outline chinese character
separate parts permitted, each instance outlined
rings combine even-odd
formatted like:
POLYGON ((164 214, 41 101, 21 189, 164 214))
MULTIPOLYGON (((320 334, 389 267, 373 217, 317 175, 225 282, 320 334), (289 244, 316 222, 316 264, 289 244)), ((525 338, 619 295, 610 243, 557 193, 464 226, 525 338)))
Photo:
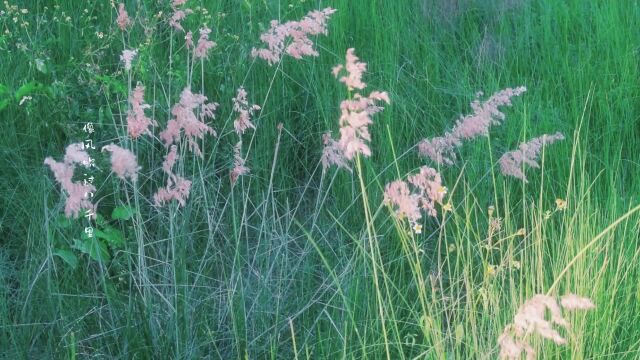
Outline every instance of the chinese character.
POLYGON ((92 238, 93 237, 93 233, 94 231, 93 227, 85 227, 84 231, 88 236, 88 237, 92 238))
POLYGON ((88 122, 83 128, 83 131, 88 132, 86 133, 92 134, 94 131, 93 123, 92 122, 88 122))
POLYGON ((92 142, 92 139, 88 139, 84 141, 86 142, 85 143, 84 148, 87 149, 95 149, 95 147, 92 142))

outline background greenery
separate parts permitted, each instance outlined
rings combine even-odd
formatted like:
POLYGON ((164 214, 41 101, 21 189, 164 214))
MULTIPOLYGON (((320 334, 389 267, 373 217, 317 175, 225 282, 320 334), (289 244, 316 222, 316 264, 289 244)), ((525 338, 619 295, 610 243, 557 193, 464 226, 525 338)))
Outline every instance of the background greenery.
MULTIPOLYGON (((571 259, 585 250, 553 290, 556 295, 572 292, 592 298, 598 308, 575 316, 568 346, 556 347, 535 339, 540 358, 637 358, 640 350, 639 217, 634 213, 609 228, 591 246, 586 245, 638 203, 640 134, 638 77, 640 8, 637 1, 468 0, 188 1, 192 7, 201 6, 184 24, 194 30, 203 23, 212 28, 217 46, 203 68, 205 95, 221 104, 214 126, 222 135, 230 132, 231 100, 241 83, 262 108, 248 161, 252 173, 232 189, 228 182, 233 135, 205 143, 206 160, 186 162, 185 171, 195 184, 187 207, 158 210, 142 200, 139 217, 120 219, 110 210, 127 202, 131 190, 110 177, 104 162, 96 173, 103 227, 115 229, 122 238, 110 238, 104 262, 72 247, 86 224, 84 219, 68 223, 60 219, 60 193, 43 161, 46 156, 60 158, 66 145, 86 137, 81 128, 88 121, 96 122, 99 146, 114 141, 126 101, 127 79, 117 61, 124 44, 109 2, 26 0, 5 5, 0 20, 0 204, 0 354, 8 358, 363 358, 496 358, 497 338, 522 302, 534 294, 547 292, 571 259), (407 243, 406 226, 393 222, 381 204, 383 185, 427 163, 413 148, 420 139, 443 133, 460 114, 468 113, 476 91, 491 92, 523 84, 529 89, 507 112, 505 124, 492 130, 490 136, 464 145, 457 166, 441 170, 455 210, 446 217, 425 221, 423 233, 407 243), (338 129, 339 103, 347 94, 329 72, 351 46, 368 66, 367 89, 388 91, 392 101, 371 126, 373 156, 362 162, 368 203, 376 215, 371 225, 363 216, 363 195, 355 175, 319 167, 322 132, 338 129), (248 56, 271 19, 293 20, 326 5, 337 9, 329 23, 329 35, 317 38, 320 57, 298 61, 288 58, 273 68, 248 56), (528 170, 529 184, 500 176, 494 163, 501 154, 526 139, 558 130, 568 139, 545 150, 543 170, 528 170), (499 233, 488 234, 488 207, 493 205, 504 223, 499 233), (64 261, 60 248, 74 253, 77 265, 64 261), (567 199, 567 210, 555 210, 555 198, 567 199), (486 249, 487 239, 495 237, 497 249, 486 249), (367 234, 367 224, 375 228, 375 239, 367 234), (11 4, 29 12, 9 11, 11 4), (486 269, 499 265, 496 275, 486 269)), ((184 52, 169 46, 182 44, 181 35, 171 35, 163 19, 170 10, 166 3, 127 0, 129 14, 143 20, 125 41, 141 50, 132 78, 147 85, 147 96, 161 125, 169 115, 164 92, 176 97, 184 85, 184 52), (169 68, 169 49, 178 52, 169 68)), ((146 141, 137 148, 142 164, 159 166, 163 147, 146 141)), ((162 180, 146 176, 139 192, 147 199, 162 180)))

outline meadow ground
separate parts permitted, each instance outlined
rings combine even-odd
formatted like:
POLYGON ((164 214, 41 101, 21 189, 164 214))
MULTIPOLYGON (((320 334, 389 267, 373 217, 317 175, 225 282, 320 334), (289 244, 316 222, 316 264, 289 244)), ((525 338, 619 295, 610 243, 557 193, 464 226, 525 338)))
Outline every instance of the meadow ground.
POLYGON ((172 6, 170 1, 124 1, 131 23, 118 27, 118 2, 11 0, 0 7, 0 358, 15 359, 203 359, 490 359, 508 355, 498 341, 506 333, 530 345, 540 359, 640 359, 640 86, 640 4, 635 0, 454 0, 337 0, 333 1, 195 0, 172 6), (362 94, 384 90, 391 101, 372 117, 370 156, 362 153, 347 161, 351 169, 322 166, 324 132, 340 138, 341 101, 359 99, 331 74, 334 66, 343 63, 350 47, 367 66, 362 94), (527 86, 489 132, 455 148, 456 162, 442 165, 418 154, 419 142, 451 132, 461 114, 474 113, 470 104, 482 90, 481 102, 499 90, 527 86), (197 141, 203 156, 194 155, 183 136, 176 170, 160 170, 168 149, 159 139, 182 93, 186 86, 218 103, 215 119, 205 120, 217 134, 197 141), (273 18, 287 22, 328 6, 337 10, 326 23, 328 33, 311 36, 318 56, 284 56, 273 64, 250 55, 273 18), (44 158, 62 159, 68 144, 93 140, 96 166, 76 169, 74 185, 92 175, 97 219, 64 217, 66 197, 44 158), (384 202, 386 185, 417 173, 425 165, 439 171, 443 187, 429 192, 435 217, 421 210, 418 218, 399 217, 393 202, 384 202), (570 325, 563 326, 549 301, 541 309, 542 319, 523 336, 510 324, 523 304, 541 293, 553 300, 570 293, 591 299, 593 310, 562 313, 570 325), (527 182, 501 173, 500 156, 534 137, 561 132, 565 139, 542 149, 538 168, 526 167, 527 182), (133 140, 127 133, 128 98, 138 84, 145 86, 143 114, 158 122, 152 133, 133 140), (102 147, 113 143, 135 152, 141 169, 136 182, 116 176, 102 147), (172 13, 190 8, 181 24, 198 41, 200 28, 207 25, 216 44, 203 59, 187 48, 185 34, 169 24, 172 13), (170 179, 179 183, 182 176, 190 182, 186 201, 154 202, 153 194, 170 179), (260 105, 251 116, 256 128, 236 133, 240 108, 232 106, 240 86, 247 90, 247 105, 260 105), (542 338, 545 321, 551 321, 564 341, 542 338), (119 57, 124 49, 138 49, 130 70, 125 69, 119 57), (85 130, 89 121, 96 127, 92 134, 85 130))

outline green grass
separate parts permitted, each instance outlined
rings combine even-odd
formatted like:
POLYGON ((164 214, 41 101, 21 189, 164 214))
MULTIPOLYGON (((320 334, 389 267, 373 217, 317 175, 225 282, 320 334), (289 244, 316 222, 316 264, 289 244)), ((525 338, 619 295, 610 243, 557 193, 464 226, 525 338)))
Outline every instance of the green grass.
MULTIPOLYGON (((0 80, 10 95, 32 80, 45 85, 21 106, 14 99, 0 113, 0 358, 86 358, 391 359, 498 358, 497 338, 523 301, 539 293, 574 293, 592 298, 597 309, 573 315, 568 345, 557 346, 532 336, 539 358, 636 359, 640 350, 640 216, 635 211, 640 191, 638 153, 640 146, 638 1, 501 1, 516 5, 501 9, 487 1, 463 1, 458 13, 435 0, 379 1, 362 0, 310 1, 189 1, 208 9, 210 20, 198 12, 185 23, 191 30, 206 21, 218 45, 202 71, 196 66, 194 87, 221 104, 214 126, 221 137, 206 140, 204 161, 187 156, 183 173, 194 182, 187 206, 156 210, 148 200, 162 180, 156 169, 164 156, 163 146, 144 139, 135 146, 145 174, 137 191, 108 174, 106 161, 96 173, 100 213, 126 237, 122 248, 109 248, 110 262, 99 262, 74 249, 79 262, 75 270, 53 252, 78 240, 87 221, 82 218, 65 227, 58 219, 64 207, 44 157, 61 158, 66 145, 86 137, 81 128, 88 120, 96 123, 96 141, 101 146, 116 140, 126 100, 127 78, 118 63, 123 41, 107 1, 90 6, 78 0, 52 2, 28 0, 25 30, 8 15, 0 15, 0 80), (475 94, 521 85, 529 89, 507 110, 504 124, 461 148, 457 165, 440 169, 455 210, 425 222, 422 235, 411 234, 407 224, 395 221, 381 201, 385 184, 430 163, 416 155, 415 143, 451 128, 459 115, 468 113, 475 94), (374 117, 372 152, 353 174, 320 167, 321 133, 338 130, 339 104, 348 94, 330 73, 351 46, 367 65, 368 90, 388 90, 392 103, 374 117), (297 61, 289 57, 273 68, 248 56, 271 19, 293 20, 325 5, 338 9, 329 22, 329 35, 316 38, 320 57, 297 61), (240 84, 248 90, 251 101, 262 105, 256 132, 244 136, 251 173, 231 188, 228 177, 233 146, 231 100, 240 84), (528 171, 529 184, 501 176, 495 160, 526 139, 558 130, 568 139, 545 150, 542 169, 528 171), (142 211, 127 221, 108 220, 114 206, 132 204, 142 211), (491 237, 496 248, 488 250, 488 207, 494 205, 503 227, 491 237), (555 211, 555 198, 567 199, 567 210, 555 211), (502 265, 496 275, 487 274, 488 265, 502 265)), ((169 50, 182 45, 182 35, 171 36, 166 26, 152 26, 148 44, 142 31, 131 32, 127 42, 141 47, 131 83, 144 82, 156 118, 163 126, 169 115, 165 91, 175 100, 185 83, 183 50, 168 66, 169 50)), ((130 14, 145 17, 170 10, 154 1, 126 2, 130 14)))

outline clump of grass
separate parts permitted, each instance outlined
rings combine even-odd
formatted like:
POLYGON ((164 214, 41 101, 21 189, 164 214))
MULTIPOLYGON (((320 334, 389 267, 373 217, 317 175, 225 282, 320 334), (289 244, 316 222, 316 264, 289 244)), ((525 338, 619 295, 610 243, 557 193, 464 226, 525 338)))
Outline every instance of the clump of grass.
POLYGON ((490 18, 492 35, 504 48, 501 68, 487 65, 468 55, 486 31, 487 14, 478 6, 460 7, 455 33, 421 21, 419 12, 384 4, 373 13, 364 1, 335 2, 336 12, 313 11, 305 1, 276 8, 263 4, 182 1, 92 5, 85 10, 65 1, 47 10, 40 3, 6 8, 0 22, 11 33, 0 40, 0 47, 12 50, 0 80, 9 90, 0 93, 0 106, 8 96, 0 127, 8 135, 0 144, 7 183, 0 186, 5 211, 0 213, 0 231, 8 243, 0 249, 0 299, 0 354, 14 358, 145 357, 156 358, 499 358, 498 340, 506 328, 540 357, 633 357, 638 349, 636 324, 638 221, 631 157, 634 109, 627 100, 635 74, 631 5, 561 4, 544 1, 511 8, 509 16, 490 18), (455 163, 447 166, 414 155, 419 139, 437 137, 478 88, 499 89, 510 84, 528 84, 528 93, 503 112, 508 121, 463 147, 455 146, 455 163), (66 184, 83 184, 85 173, 95 177, 95 195, 79 193, 80 210, 95 206, 95 219, 63 216, 67 193, 60 194, 41 165, 46 156, 59 159, 66 146, 88 138, 83 126, 95 122, 94 144, 110 153, 88 150, 96 166, 57 176, 66 184), (568 345, 559 347, 530 333, 538 331, 546 315, 516 330, 514 315, 538 293, 553 301, 569 291, 590 298, 597 307, 588 313, 561 317, 572 325, 570 331, 556 329, 568 345), (540 167, 527 173, 526 181, 496 176, 501 162, 492 159, 520 141, 558 128, 568 137, 565 142, 541 152, 542 141, 520 150, 518 159, 540 167), (337 74, 347 88, 330 76, 331 65, 341 61, 345 48, 357 48, 367 67, 353 53, 337 74), (273 62, 249 54, 259 46, 282 50, 273 62), (278 29, 289 31, 273 48, 259 38, 278 29), (385 184, 406 184, 408 189, 394 192, 402 201, 385 200, 385 184), (601 135, 603 127, 627 129, 616 141, 601 135), (339 139, 325 136, 322 150, 318 135, 340 127, 339 139), (137 51, 128 64, 118 61, 123 50, 137 51), (387 91, 362 94, 365 78, 369 86, 387 91), (302 36, 297 32, 309 25, 320 26, 302 36), (611 79, 611 68, 629 76, 611 79), (153 194, 164 189, 163 201, 154 201, 153 194), (32 92, 18 89, 31 83, 32 92), (417 41, 403 41, 411 33, 417 41))

